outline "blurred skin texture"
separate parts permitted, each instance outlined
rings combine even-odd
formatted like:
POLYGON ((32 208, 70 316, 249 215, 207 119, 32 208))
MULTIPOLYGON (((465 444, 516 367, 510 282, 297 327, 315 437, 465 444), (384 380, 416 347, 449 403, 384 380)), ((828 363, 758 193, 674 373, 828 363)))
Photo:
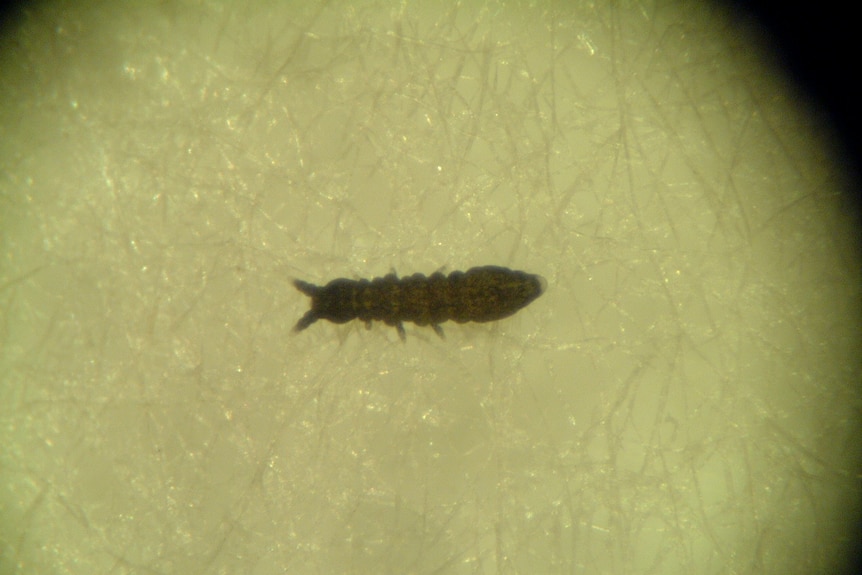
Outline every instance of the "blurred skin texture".
POLYGON ((859 513, 860 264, 856 225, 842 195, 850 186, 830 134, 764 55, 756 30, 703 3, 473 2, 433 2, 34 3, 3 29, 0 74, 0 573, 782 573, 832 573, 846 565, 859 513), (410 323, 403 345, 396 330, 323 322, 297 335, 291 329, 310 303, 291 283, 441 273, 488 265, 528 271, 548 280, 543 296, 499 322, 447 324, 445 339, 410 323))

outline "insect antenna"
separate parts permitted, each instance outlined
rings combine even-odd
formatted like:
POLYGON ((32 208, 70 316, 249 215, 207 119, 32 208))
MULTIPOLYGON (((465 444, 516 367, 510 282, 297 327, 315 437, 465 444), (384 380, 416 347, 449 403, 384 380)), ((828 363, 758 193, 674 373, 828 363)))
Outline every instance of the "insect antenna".
POLYGON ((312 297, 320 291, 320 287, 310 283, 297 279, 293 281, 295 287, 304 294, 312 297))

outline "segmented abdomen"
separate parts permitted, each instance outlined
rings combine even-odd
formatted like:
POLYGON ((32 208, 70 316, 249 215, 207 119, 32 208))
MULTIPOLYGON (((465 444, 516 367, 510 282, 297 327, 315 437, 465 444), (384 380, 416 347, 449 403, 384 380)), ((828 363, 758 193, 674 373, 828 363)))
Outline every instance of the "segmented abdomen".
POLYGON ((380 320, 397 328, 400 336, 405 338, 402 322, 409 321, 421 325, 430 325, 442 336, 440 323, 451 320, 461 323, 470 321, 483 322, 501 319, 517 312, 542 294, 547 284, 541 276, 496 266, 470 268, 467 272, 452 272, 447 276, 439 272, 428 277, 418 274, 399 279, 393 274, 371 280, 350 280, 342 278, 334 280, 322 287, 298 280, 294 282, 299 290, 312 297, 311 308, 296 325, 295 330, 300 331, 319 319, 342 323, 354 319, 364 320, 369 326, 372 320, 380 320))

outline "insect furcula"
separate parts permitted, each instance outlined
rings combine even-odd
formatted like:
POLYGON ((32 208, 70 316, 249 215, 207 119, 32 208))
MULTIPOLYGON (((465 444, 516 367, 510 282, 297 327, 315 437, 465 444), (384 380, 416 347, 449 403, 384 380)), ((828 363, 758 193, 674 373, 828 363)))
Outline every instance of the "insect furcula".
POLYGON ((320 318, 339 324, 355 319, 363 320, 369 329, 373 320, 379 320, 396 328, 401 339, 406 340, 403 322, 408 321, 421 326, 430 325, 439 336, 444 337, 440 323, 450 320, 460 323, 494 321, 510 316, 540 296, 547 287, 547 282, 541 276, 497 266, 473 267, 465 272, 456 271, 447 275, 437 271, 428 277, 420 273, 399 279, 394 273, 369 280, 334 279, 322 287, 299 280, 293 281, 298 290, 311 297, 311 308, 296 324, 293 331, 302 331, 320 318))

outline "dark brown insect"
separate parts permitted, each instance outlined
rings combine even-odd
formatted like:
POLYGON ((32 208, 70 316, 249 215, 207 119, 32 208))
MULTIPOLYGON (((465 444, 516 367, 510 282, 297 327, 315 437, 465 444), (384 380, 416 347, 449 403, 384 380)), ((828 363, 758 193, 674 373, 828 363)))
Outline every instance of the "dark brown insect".
POLYGON ((341 324, 354 319, 363 320, 369 329, 373 320, 380 320, 395 327, 402 340, 407 339, 402 322, 409 321, 421 326, 429 325, 443 338, 443 331, 439 324, 451 319, 459 323, 493 321, 510 316, 540 296, 548 284, 541 276, 497 266, 473 267, 466 272, 454 271, 447 276, 440 272, 433 273, 429 278, 420 273, 399 279, 394 273, 369 280, 336 279, 321 287, 299 280, 294 280, 294 285, 303 293, 311 297, 311 308, 296 324, 294 331, 302 331, 320 318, 341 324))

